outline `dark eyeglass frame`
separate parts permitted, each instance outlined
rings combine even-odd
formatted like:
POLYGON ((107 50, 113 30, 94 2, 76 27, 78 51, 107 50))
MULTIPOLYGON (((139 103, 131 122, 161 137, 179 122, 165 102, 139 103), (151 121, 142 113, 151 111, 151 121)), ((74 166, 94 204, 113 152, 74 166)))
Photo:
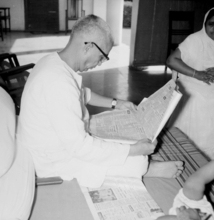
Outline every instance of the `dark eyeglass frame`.
POLYGON ((92 42, 83 42, 86 44, 90 43, 94 44, 97 48, 103 55, 108 61, 110 59, 106 53, 104 52, 103 51, 96 43, 92 42))

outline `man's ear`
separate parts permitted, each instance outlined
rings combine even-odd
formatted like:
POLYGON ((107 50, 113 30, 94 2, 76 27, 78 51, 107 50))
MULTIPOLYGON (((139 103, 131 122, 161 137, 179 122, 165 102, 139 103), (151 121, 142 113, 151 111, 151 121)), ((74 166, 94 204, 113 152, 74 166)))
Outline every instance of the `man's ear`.
POLYGON ((90 43, 88 43, 84 45, 84 52, 86 52, 86 53, 94 46, 90 43))

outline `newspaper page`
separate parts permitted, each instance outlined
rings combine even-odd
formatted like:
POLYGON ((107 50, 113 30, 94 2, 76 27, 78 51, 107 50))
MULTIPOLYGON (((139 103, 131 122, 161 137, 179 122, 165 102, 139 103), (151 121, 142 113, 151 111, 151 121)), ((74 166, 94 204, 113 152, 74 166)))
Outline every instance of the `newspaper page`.
POLYGON ((173 112, 176 107, 182 96, 182 94, 178 91, 174 90, 172 95, 172 99, 171 97, 170 102, 162 120, 161 121, 161 122, 153 138, 153 140, 156 139, 159 134, 167 122, 169 118, 173 112))
POLYGON ((140 179, 120 177, 107 177, 102 187, 97 189, 83 188, 82 186, 82 191, 85 197, 90 210, 95 220, 152 220, 156 219, 160 216, 164 215, 162 210, 152 198, 146 189, 144 185, 140 179))
POLYGON ((138 106, 137 111, 133 110, 118 110, 110 111, 91 116, 89 131, 93 136, 107 140, 117 140, 125 142, 127 141, 134 142, 141 139, 147 138, 153 141, 158 135, 169 118, 174 109, 182 96, 179 92, 175 90, 176 85, 174 81, 175 80, 171 80, 157 91, 153 94, 147 99, 142 101, 138 106))

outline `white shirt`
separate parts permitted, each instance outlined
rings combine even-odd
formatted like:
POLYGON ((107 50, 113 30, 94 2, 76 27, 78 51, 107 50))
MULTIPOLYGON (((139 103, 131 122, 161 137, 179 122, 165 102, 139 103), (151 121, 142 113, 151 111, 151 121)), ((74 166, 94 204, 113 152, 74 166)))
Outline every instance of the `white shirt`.
POLYGON ((206 196, 202 196, 204 197, 200 200, 192 200, 186 197, 183 192, 183 188, 181 189, 180 189, 173 202, 173 206, 172 207, 169 211, 169 214, 172 215, 176 215, 176 209, 181 207, 184 206, 188 209, 188 208, 197 209, 198 209, 203 213, 207 214, 207 216, 211 214, 211 218, 210 216, 209 220, 214 220, 214 212, 212 207, 210 203, 207 199, 206 196))
POLYGON ((17 138, 19 144, 27 148, 32 154, 37 174, 39 177, 60 176, 65 180, 70 180, 76 177, 82 186, 98 187, 102 184, 107 171, 110 167, 117 166, 122 166, 125 162, 131 146, 124 144, 112 143, 97 139, 91 136, 87 132, 87 127, 89 116, 87 109, 85 106, 90 99, 90 90, 82 86, 82 77, 73 71, 65 62, 60 59, 58 53, 53 53, 41 59, 36 65, 32 71, 27 81, 22 97, 17 138))

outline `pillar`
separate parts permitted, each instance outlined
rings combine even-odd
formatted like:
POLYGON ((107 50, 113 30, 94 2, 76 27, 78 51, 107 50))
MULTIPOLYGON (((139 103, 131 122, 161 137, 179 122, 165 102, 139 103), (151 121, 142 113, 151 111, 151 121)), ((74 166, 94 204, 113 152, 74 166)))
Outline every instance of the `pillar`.
POLYGON ((115 45, 120 45, 122 41, 123 16, 123 10, 124 0, 107 0, 107 9, 106 20, 110 27, 111 28, 114 39, 115 45))

